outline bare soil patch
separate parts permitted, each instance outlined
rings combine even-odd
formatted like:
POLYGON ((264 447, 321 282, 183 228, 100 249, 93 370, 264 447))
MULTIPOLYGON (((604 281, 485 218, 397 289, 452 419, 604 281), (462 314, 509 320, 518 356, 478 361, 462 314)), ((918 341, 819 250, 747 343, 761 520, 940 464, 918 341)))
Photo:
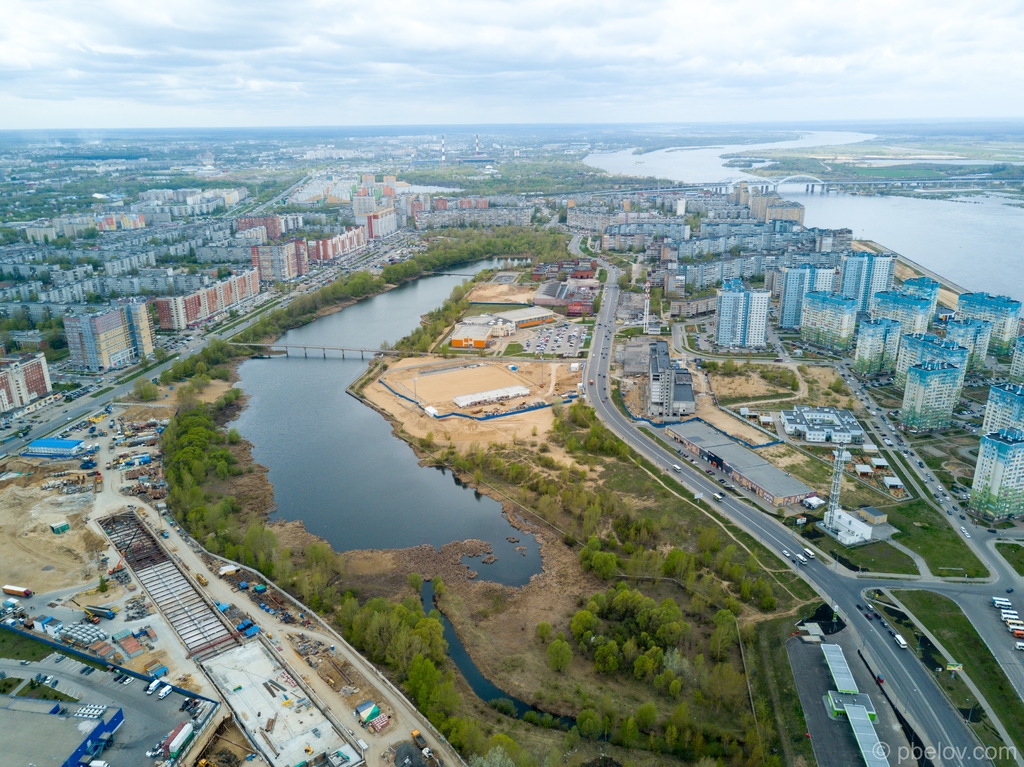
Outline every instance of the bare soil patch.
POLYGON ((483 283, 473 288, 467 296, 467 300, 472 303, 512 303, 531 304, 537 285, 522 285, 498 283, 483 283))

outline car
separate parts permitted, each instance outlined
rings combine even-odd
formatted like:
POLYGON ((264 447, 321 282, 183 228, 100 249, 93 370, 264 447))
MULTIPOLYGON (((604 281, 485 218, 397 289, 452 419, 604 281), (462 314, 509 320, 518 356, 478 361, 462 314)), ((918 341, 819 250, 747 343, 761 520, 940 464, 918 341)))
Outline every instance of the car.
POLYGON ((78 673, 82 674, 86 674, 90 667, 88 666, 83 666, 79 669, 78 673))
POLYGON ((124 685, 128 685, 135 681, 135 678, 131 676, 125 675, 125 678, 120 682, 124 685))
POLYGON ((863 611, 864 609, 862 605, 858 603, 856 606, 857 610, 859 611, 863 611))
POLYGON ((1005 593, 1013 593, 1015 589, 1011 588, 1007 588, 1005 591, 1005 593))
POLYGON ((67 657, 63 655, 59 655, 55 658, 54 663, 59 663, 63 661, 63 660, 67 657))
POLYGON ((873 618, 872 614, 867 612, 863 614, 865 615, 865 616, 868 620, 872 620, 873 618))
POLYGON ((792 556, 790 552, 786 549, 782 549, 781 553, 782 553, 784 557, 789 558, 792 556))
POLYGON ((30 661, 28 660, 21 660, 19 665, 26 666, 30 664, 30 661))
POLYGON ((87 676, 92 674, 96 671, 95 667, 86 667, 84 674, 87 676))
POLYGON ((967 538, 971 538, 972 537, 970 533, 965 531, 963 535, 967 538))

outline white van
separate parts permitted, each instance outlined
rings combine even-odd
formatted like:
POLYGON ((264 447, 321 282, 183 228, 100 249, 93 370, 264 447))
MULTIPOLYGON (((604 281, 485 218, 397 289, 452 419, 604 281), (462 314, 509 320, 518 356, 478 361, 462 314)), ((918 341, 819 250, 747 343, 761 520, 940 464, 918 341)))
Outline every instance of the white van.
POLYGON ((1015 643, 1015 649, 1019 651, 1024 651, 1024 642, 1019 641, 1015 643))
POLYGON ((722 501, 724 498, 724 494, 720 493, 715 493, 714 492, 713 497, 716 501, 722 501))
POLYGON ((676 473, 681 473, 682 469, 683 468, 679 465, 675 464, 672 467, 673 471, 678 472, 676 473))
POLYGON ((895 643, 902 649, 907 649, 908 645, 904 638, 900 634, 895 634, 894 639, 895 643))
POLYGON ((158 697, 161 700, 165 698, 170 695, 173 690, 172 686, 166 684, 160 691, 158 697))
POLYGON ((812 560, 815 559, 815 555, 813 551, 808 548, 804 548, 803 553, 807 558, 812 560))
POLYGON ((149 695, 153 694, 160 687, 161 683, 159 679, 155 679, 146 687, 146 694, 149 695))
POLYGON ((797 555, 797 562, 802 566, 806 566, 808 562, 807 558, 803 555, 798 553, 797 555))

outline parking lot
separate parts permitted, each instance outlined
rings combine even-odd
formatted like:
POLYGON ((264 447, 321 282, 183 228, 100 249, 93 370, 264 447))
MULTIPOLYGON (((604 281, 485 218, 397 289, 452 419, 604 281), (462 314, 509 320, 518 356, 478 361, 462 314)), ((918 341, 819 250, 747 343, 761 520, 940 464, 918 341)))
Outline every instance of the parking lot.
POLYGON ((156 695, 146 695, 146 682, 136 679, 128 685, 115 681, 116 674, 99 670, 86 674, 81 671, 87 667, 73 658, 54 653, 40 661, 22 664, 18 661, 0 659, 0 669, 10 678, 33 679, 38 674, 53 677, 57 691, 78 699, 80 703, 110 706, 123 709, 124 723, 116 733, 114 745, 101 756, 113 767, 135 767, 153 762, 146 754, 180 722, 189 721, 190 714, 179 710, 185 698, 174 692, 162 700, 156 695))
POLYGON ((575 357, 581 354, 586 340, 590 334, 590 327, 567 322, 541 328, 536 331, 534 337, 523 344, 525 353, 537 354, 546 356, 567 357, 575 357))

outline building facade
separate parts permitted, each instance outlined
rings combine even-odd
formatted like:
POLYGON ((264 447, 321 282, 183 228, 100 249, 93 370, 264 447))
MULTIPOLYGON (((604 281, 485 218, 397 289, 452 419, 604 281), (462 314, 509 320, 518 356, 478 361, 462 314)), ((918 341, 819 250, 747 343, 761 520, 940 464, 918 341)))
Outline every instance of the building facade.
POLYGON ((893 284, 895 260, 893 255, 856 252, 845 254, 841 260, 840 294, 856 299, 858 311, 868 312, 871 308, 873 296, 877 293, 890 290, 893 284))
POLYGON ((957 310, 957 319, 981 319, 992 323, 992 329, 989 350, 993 354, 1008 355, 1012 352, 1017 334, 1019 316, 1021 309, 1021 302, 1004 296, 995 296, 985 293, 966 293, 959 296, 957 310))
POLYGON ((198 324, 230 308, 236 304, 259 293, 259 280, 257 270, 250 269, 188 295, 156 298, 155 302, 161 329, 181 330, 198 324))
POLYGON ((946 428, 951 424, 953 411, 958 403, 963 379, 963 370, 959 366, 943 362, 923 362, 909 366, 907 373, 907 379, 900 419, 903 426, 911 432, 916 432, 946 428))
POLYGON ((901 324, 904 333, 925 333, 933 315, 933 308, 927 298, 922 298, 907 294, 890 291, 883 291, 875 294, 871 314, 872 318, 885 318, 897 321, 901 324))
POLYGON ((968 370, 979 370, 986 367, 986 358, 991 339, 993 326, 989 321, 980 319, 958 319, 947 322, 946 329, 946 339, 967 348, 969 352, 968 361, 968 370))
POLYGON ((936 312, 938 301, 940 285, 936 280, 926 277, 919 277, 906 280, 902 283, 901 292, 915 297, 927 299, 930 305, 930 317, 934 317, 936 312))
POLYGON ((45 355, 41 353, 12 354, 0 358, 0 413, 26 406, 33 401, 50 393, 52 387, 45 355))
POLYGON ((152 328, 149 322, 148 311, 144 304, 128 304, 111 308, 95 314, 66 315, 64 319, 65 332, 70 352, 70 362, 73 367, 98 372, 131 364, 153 352, 152 328))
POLYGON ((800 332, 801 338, 804 342, 839 352, 845 352, 852 348, 859 302, 855 299, 838 293, 812 292, 804 295, 800 332))
POLYGON ((696 412, 691 373, 684 369, 677 369, 672 366, 666 341, 658 340, 649 345, 648 386, 648 412, 651 417, 660 419, 681 417, 696 412))
POLYGON ((895 370, 897 362, 902 330, 900 322, 886 318, 863 321, 860 325, 857 338, 853 369, 859 375, 874 375, 895 370))
POLYGON ((756 347, 765 346, 767 342, 767 326, 770 292, 766 290, 745 288, 739 280, 728 280, 724 287, 717 291, 717 320, 716 341, 720 346, 733 347, 756 347))
POLYGON ((1019 517, 1024 513, 1024 432, 1018 429, 1006 429, 983 435, 980 442, 979 453, 972 488, 970 507, 974 513, 990 522, 1019 517))
POLYGON ((801 323, 804 296, 810 292, 827 292, 833 290, 834 270, 830 268, 817 267, 810 265, 782 268, 781 290, 780 328, 798 328, 801 323))
POLYGON ((966 373, 968 350, 960 345, 940 338, 933 334, 905 334, 901 337, 894 380, 895 384, 901 388, 906 385, 907 370, 912 365, 928 361, 935 362, 945 362, 959 366, 961 370, 961 382, 966 373))
POLYGON ((254 246, 251 249, 253 267, 257 270, 259 281, 265 283, 288 281, 308 273, 308 260, 304 241, 294 240, 288 242, 254 246))
POLYGON ((985 435, 1005 429, 1024 429, 1024 385, 1014 384, 1002 384, 990 387, 988 400, 985 409, 985 414, 981 432, 985 435))
POLYGON ((1014 383, 1024 383, 1024 336, 1019 336, 1014 343, 1012 359, 1009 374, 1010 381, 1014 383))

